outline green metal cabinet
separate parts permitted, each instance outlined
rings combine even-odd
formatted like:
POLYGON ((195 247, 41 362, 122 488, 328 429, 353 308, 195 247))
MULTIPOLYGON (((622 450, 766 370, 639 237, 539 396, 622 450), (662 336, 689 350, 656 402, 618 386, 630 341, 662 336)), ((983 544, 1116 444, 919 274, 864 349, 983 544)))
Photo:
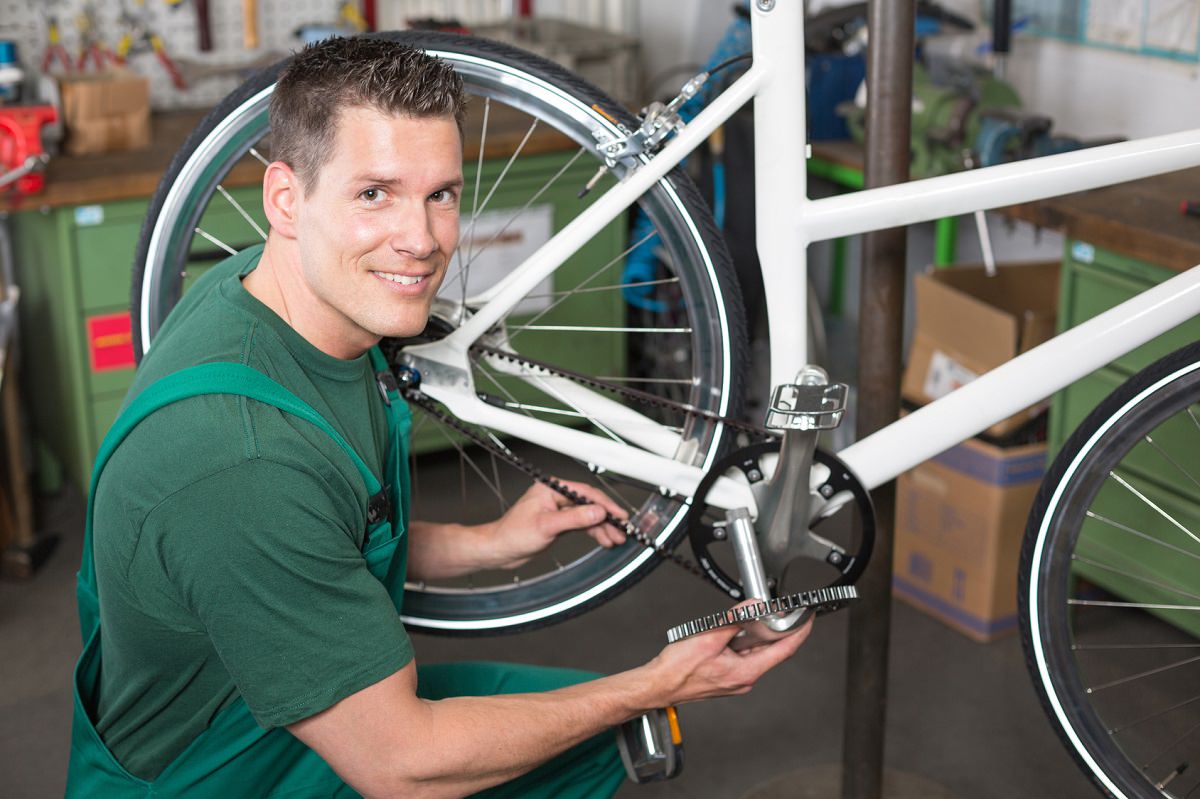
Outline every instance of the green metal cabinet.
MULTIPOLYGON (((1076 241, 1067 241, 1063 264, 1058 328, 1070 328, 1173 276, 1176 272, 1076 241)), ((1102 552, 1106 562, 1138 563, 1137 574, 1156 576, 1153 581, 1126 574, 1125 570, 1095 567, 1085 561, 1077 562, 1073 572, 1117 595, 1137 602, 1178 604, 1178 595, 1157 585, 1197 586, 1191 562, 1174 554, 1171 549, 1148 547, 1139 539, 1111 526, 1088 518, 1081 535, 1091 553, 1102 552)), ((1054 457, 1074 430, 1103 399, 1129 377, 1158 358, 1200 338, 1200 318, 1193 318, 1059 392, 1052 401, 1049 429, 1050 456, 1054 457)), ((1200 523, 1200 507, 1195 486, 1151 447, 1139 447, 1123 462, 1128 475, 1151 501, 1192 530, 1200 523)), ((1167 528, 1158 512, 1114 484, 1104 484, 1092 509, 1106 518, 1117 520, 1126 527, 1151 533, 1167 528)), ((1185 419, 1174 419, 1157 433, 1158 445, 1179 462, 1188 454, 1176 449, 1191 446, 1195 430, 1177 429, 1190 423, 1185 419)), ((1200 636, 1200 624, 1193 615, 1154 611, 1161 617, 1200 636)))
MULTIPOLYGON (((147 200, 128 200, 95 205, 24 211, 11 216, 21 300, 21 337, 26 366, 26 390, 37 454, 39 488, 54 491, 64 478, 85 489, 88 484, 92 462, 103 436, 114 419, 133 377, 131 340, 120 322, 129 313, 131 270, 137 239, 147 208, 147 200)), ((561 153, 524 157, 512 166, 488 208, 520 210, 566 162, 561 153)), ((600 374, 620 373, 625 363, 624 341, 618 336, 599 336, 595 346, 582 351, 558 352, 566 344, 560 336, 540 338, 530 355, 600 374)), ((623 218, 609 225, 555 275, 555 288, 573 286, 593 269, 619 257, 627 239, 623 218)), ((557 231, 576 215, 582 203, 575 195, 591 176, 590 167, 576 163, 554 185, 535 200, 534 206, 551 206, 552 230, 557 231)), ((259 237, 233 207, 217 197, 200 226, 234 247, 253 244, 259 237)), ((619 292, 598 292, 586 313, 598 323, 619 324, 624 312, 619 292)), ((193 246, 185 287, 225 253, 198 236, 193 246)), ((233 189, 234 198, 265 227, 259 186, 233 189)), ((469 214, 475 177, 474 164, 465 164, 464 218, 469 214)), ((483 194, 506 163, 484 163, 483 194)), ((421 450, 445 445, 445 439, 431 431, 416 441, 421 450)), ((540 320, 545 324, 556 324, 554 310, 540 320)))
MULTIPOLYGON (((1075 326, 1166 280, 1177 272, 1099 248, 1085 242, 1068 240, 1065 244, 1057 325, 1060 332, 1075 326)), ((1049 420, 1049 453, 1052 458, 1061 448, 1071 433, 1107 394, 1135 373, 1159 358, 1193 341, 1200 339, 1200 318, 1193 318, 1068 387, 1053 398, 1049 420)))

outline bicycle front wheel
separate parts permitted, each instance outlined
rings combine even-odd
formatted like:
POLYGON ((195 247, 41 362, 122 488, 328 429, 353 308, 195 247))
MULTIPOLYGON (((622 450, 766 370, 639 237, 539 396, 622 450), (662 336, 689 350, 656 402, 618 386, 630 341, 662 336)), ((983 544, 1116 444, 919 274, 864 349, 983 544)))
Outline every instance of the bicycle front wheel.
POLYGON ((1147 367, 1103 401, 1077 430, 1056 459, 1035 501, 1022 550, 1019 592, 1022 637, 1028 665, 1044 707, 1069 751, 1105 794, 1124 799, 1195 796, 1200 788, 1200 557, 1200 346, 1197 342, 1147 367))
MULTIPOLYGON (((514 308, 492 334, 510 353, 587 375, 586 392, 602 385, 637 389, 663 402, 635 407, 642 423, 674 437, 667 456, 703 470, 716 459, 730 432, 716 417, 736 415, 747 346, 737 278, 709 213, 687 176, 675 169, 637 201, 653 228, 632 236, 621 218, 606 227, 514 308)), ((577 77, 532 54, 488 41, 435 33, 405 32, 382 34, 448 61, 462 75, 471 101, 464 146, 464 178, 460 247, 436 303, 428 334, 443 335, 473 311, 472 298, 529 253, 530 248, 567 224, 632 167, 621 165, 605 174, 585 200, 579 192, 598 172, 597 142, 614 139, 638 124, 622 107, 577 77)), ((267 104, 284 62, 247 82, 213 111, 187 141, 161 182, 140 237, 133 290, 135 348, 139 355, 149 346, 166 316, 208 258, 213 261, 266 235, 257 202, 241 200, 223 182, 251 183, 271 159, 267 104)), ((608 551, 580 536, 567 536, 522 568, 434 584, 410 584, 405 604, 405 621, 418 629, 456 633, 525 629, 569 617, 610 598, 648 572, 661 558, 634 543, 608 551)), ((500 514, 528 484, 528 480, 435 419, 416 414, 413 517, 436 521, 482 521, 500 514), (442 507, 423 506, 420 484, 429 472, 448 472, 463 492, 452 520, 442 507)), ((490 430, 479 434, 559 478, 587 481, 619 499, 642 531, 660 547, 670 548, 682 537, 687 498, 490 430)), ((472 365, 475 389, 494 405, 575 431, 581 430, 637 448, 620 426, 580 407, 571 391, 558 391, 552 381, 523 381, 482 355, 472 365)))

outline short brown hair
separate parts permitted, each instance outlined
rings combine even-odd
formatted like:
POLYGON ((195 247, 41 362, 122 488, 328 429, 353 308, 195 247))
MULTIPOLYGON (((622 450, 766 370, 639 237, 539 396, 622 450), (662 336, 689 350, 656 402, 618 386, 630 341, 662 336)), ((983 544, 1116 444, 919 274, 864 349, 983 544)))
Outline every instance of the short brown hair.
POLYGON ((289 165, 298 174, 306 191, 313 190, 320 170, 332 152, 338 116, 343 109, 355 107, 373 108, 388 114, 427 117, 453 116, 461 133, 465 114, 465 97, 461 78, 448 63, 404 44, 373 36, 334 38, 311 44, 297 54, 279 77, 269 107, 273 158, 289 165))

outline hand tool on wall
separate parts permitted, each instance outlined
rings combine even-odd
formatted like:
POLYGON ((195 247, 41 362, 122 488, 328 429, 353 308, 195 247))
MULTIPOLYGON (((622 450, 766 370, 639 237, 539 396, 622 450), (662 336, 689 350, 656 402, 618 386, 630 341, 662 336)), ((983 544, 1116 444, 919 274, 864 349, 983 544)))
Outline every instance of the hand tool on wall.
POLYGON ((247 49, 256 49, 259 45, 257 0, 243 0, 242 8, 243 10, 243 29, 244 47, 247 49))
POLYGON ((120 21, 125 27, 125 32, 117 45, 117 57, 123 61, 132 52, 144 51, 147 47, 152 50, 160 64, 170 77, 173 84, 178 90, 187 90, 188 84, 167 52, 162 38, 150 27, 148 13, 144 0, 140 0, 137 5, 141 8, 140 12, 134 13, 123 7, 120 21))
POLYGON ((43 73, 50 73, 54 65, 57 61, 64 72, 72 72, 74 65, 71 56, 63 45, 57 15, 52 11, 57 2, 48 2, 43 4, 34 3, 41 13, 46 26, 47 43, 42 55, 41 69, 43 73))
POLYGON ((107 66, 122 63, 116 54, 107 46, 97 33, 95 6, 93 2, 85 2, 75 20, 77 29, 80 35, 80 49, 76 66, 79 71, 85 71, 89 60, 93 62, 97 71, 104 70, 107 66))
POLYGON ((198 37, 198 49, 202 52, 209 52, 213 50, 211 23, 210 17, 208 0, 195 0, 195 5, 197 21, 198 37))

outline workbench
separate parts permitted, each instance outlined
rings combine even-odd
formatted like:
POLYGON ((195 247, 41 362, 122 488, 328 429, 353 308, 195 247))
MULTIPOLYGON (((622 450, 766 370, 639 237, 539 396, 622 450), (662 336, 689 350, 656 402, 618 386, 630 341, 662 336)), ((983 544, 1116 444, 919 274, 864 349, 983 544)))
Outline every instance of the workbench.
MULTIPOLYGON (((14 235, 28 407, 32 424, 38 487, 52 493, 66 480, 85 491, 100 442, 120 408, 135 371, 130 318, 131 267, 148 202, 178 148, 204 115, 199 112, 175 112, 152 117, 152 146, 146 150, 81 157, 55 156, 47 167, 45 191, 34 197, 0 203, 0 211, 9 211, 14 235)), ((534 131, 488 206, 489 213, 508 214, 522 208, 578 147, 544 124, 534 131)), ((577 191, 593 176, 594 162, 579 158, 528 212, 542 223, 547 238, 578 214, 577 191)), ((483 169, 484 192, 527 132, 529 120, 509 120, 507 110, 492 104, 483 169)), ((620 374, 627 356, 620 336, 612 336, 585 352, 559 353, 566 341, 548 336, 537 355, 548 360, 569 358, 574 367, 600 374, 620 374)), ((623 216, 606 227, 560 270, 555 280, 578 282, 586 269, 617 260, 628 240, 623 216)), ((263 228, 267 227, 261 208, 262 165, 249 157, 242 159, 223 185, 263 228)), ((255 244, 258 237, 230 204, 215 200, 199 225, 236 249, 255 244)), ((588 312, 600 323, 617 325, 625 310, 619 291, 590 294, 588 312)), ((198 239, 192 247, 185 288, 206 268, 225 256, 216 246, 198 239)), ((445 447, 445 437, 432 425, 413 440, 415 449, 445 447)), ((478 148, 464 151, 465 184, 474 187, 478 148)), ((603 192, 594 192, 584 203, 593 202, 603 192)), ((467 118, 468 142, 473 119, 467 118)))

